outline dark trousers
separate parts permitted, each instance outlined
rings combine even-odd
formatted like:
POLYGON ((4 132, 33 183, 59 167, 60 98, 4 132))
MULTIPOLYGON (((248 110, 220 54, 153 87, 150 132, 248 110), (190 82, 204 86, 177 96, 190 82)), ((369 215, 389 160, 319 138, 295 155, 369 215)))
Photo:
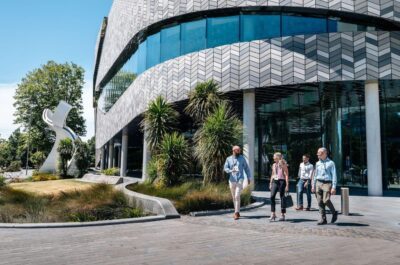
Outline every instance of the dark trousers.
POLYGON ((275 199, 278 192, 279 191, 281 202, 281 213, 286 213, 286 207, 284 198, 286 185, 286 181, 284 180, 273 180, 271 187, 271 212, 275 212, 275 208, 276 204, 275 199))

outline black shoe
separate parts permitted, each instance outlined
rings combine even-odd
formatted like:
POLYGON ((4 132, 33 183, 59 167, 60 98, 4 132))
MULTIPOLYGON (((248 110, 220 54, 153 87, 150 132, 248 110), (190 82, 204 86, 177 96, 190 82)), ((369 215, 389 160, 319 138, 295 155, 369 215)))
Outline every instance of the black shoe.
POLYGON ((338 213, 336 210, 332 215, 331 223, 335 223, 337 221, 338 213))
POLYGON ((323 225, 327 224, 327 223, 326 219, 322 219, 316 224, 319 225, 323 225))

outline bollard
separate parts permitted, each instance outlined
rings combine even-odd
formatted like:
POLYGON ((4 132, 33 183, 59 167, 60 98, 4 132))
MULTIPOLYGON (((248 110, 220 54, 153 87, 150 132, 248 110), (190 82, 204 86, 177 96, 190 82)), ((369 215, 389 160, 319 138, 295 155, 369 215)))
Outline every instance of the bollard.
POLYGON ((342 214, 346 215, 347 217, 349 214, 349 188, 341 188, 341 210, 342 214))

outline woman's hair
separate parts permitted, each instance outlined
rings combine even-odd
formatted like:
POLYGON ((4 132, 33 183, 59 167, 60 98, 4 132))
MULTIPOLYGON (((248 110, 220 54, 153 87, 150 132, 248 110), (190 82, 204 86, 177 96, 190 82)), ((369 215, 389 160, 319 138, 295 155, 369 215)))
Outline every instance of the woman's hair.
POLYGON ((278 165, 279 163, 279 166, 287 165, 286 161, 283 159, 283 157, 282 153, 279 152, 275 152, 273 156, 278 158, 279 160, 278 165))

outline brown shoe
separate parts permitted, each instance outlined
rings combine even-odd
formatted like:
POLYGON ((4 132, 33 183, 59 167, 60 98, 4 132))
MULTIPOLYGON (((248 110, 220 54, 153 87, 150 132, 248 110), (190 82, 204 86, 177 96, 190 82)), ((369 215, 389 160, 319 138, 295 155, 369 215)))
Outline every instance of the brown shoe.
POLYGON ((299 211, 303 210, 303 206, 299 206, 301 207, 296 207, 295 210, 298 211, 299 211))
POLYGON ((240 216, 239 213, 234 213, 234 220, 238 220, 240 216))

